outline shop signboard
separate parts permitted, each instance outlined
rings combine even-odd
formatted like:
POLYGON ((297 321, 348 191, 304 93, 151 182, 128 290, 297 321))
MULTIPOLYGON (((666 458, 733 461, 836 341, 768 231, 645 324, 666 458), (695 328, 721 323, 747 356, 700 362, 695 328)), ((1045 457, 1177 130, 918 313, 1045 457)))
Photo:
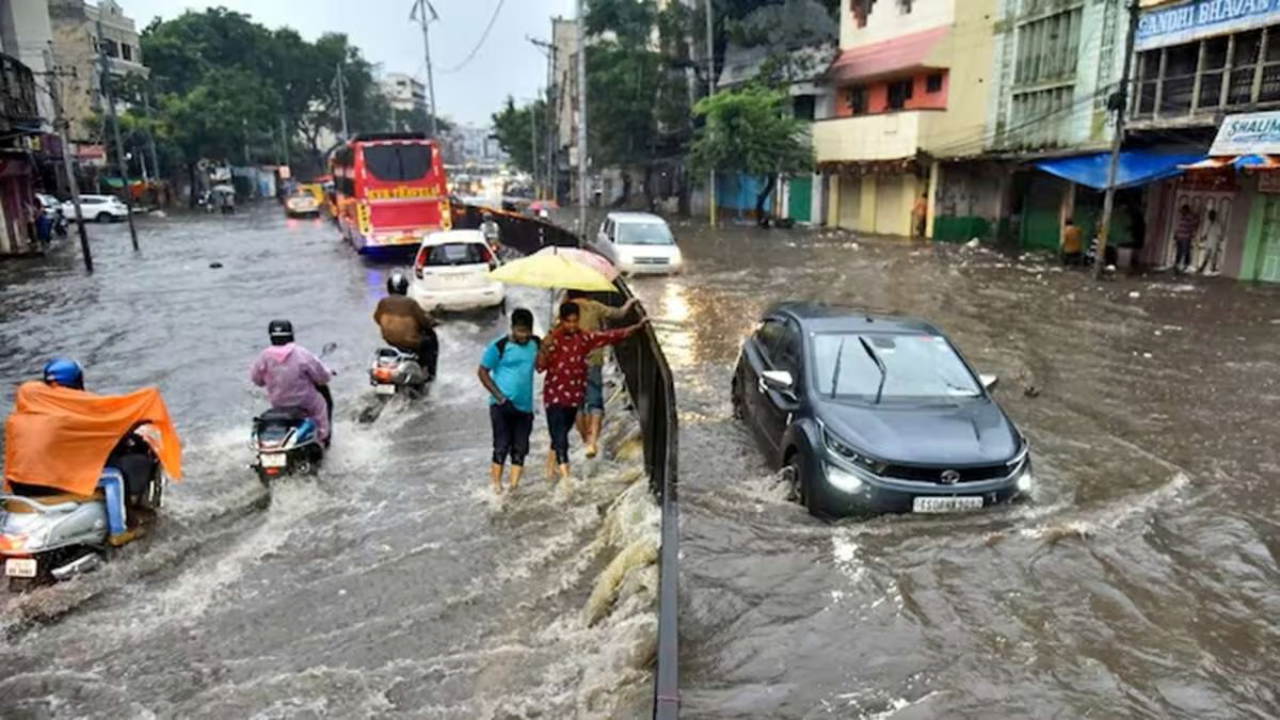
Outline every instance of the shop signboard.
POLYGON ((1136 50, 1143 51, 1155 48, 1181 44, 1208 37, 1258 28, 1280 23, 1280 0, 1191 0, 1181 4, 1164 4, 1143 11, 1140 17, 1135 39, 1136 50))
POLYGON ((1224 119, 1208 155, 1219 157, 1224 156, 1259 155, 1280 155, 1280 111, 1229 115, 1224 119))

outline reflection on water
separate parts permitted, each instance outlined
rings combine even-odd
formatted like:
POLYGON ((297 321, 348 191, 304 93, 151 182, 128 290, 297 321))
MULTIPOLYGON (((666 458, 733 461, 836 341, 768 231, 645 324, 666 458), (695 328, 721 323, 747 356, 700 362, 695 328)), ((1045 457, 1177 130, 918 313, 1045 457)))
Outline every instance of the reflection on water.
POLYGON ((1280 316, 1280 292, 1223 281, 1170 282, 1160 278, 1121 278, 1102 283, 1035 258, 1016 259, 958 248, 875 242, 842 234, 727 229, 681 233, 688 274, 637 285, 640 296, 674 320, 657 326, 678 378, 683 485, 682 658, 684 712, 692 717, 1002 718, 1006 717, 1205 718, 1273 717, 1280 713, 1276 692, 1280 558, 1280 499, 1271 489, 1280 461, 1267 419, 1280 410, 1280 339, 1272 323, 1280 316), (737 350, 764 306, 786 299, 833 301, 873 312, 911 314, 937 322, 978 370, 1001 376, 997 398, 1032 441, 1040 484, 1032 502, 963 517, 892 517, 826 526, 788 504, 744 425, 731 420, 728 386, 737 350), (689 321, 673 321, 689 307, 689 321))

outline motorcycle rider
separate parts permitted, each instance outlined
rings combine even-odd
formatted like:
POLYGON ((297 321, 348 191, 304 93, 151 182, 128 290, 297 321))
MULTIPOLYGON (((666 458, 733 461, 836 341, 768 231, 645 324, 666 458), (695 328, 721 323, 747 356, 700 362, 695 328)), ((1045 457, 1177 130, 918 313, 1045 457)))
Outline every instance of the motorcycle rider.
POLYGON ((270 322, 268 328, 271 346, 262 351, 251 368, 251 380, 256 386, 265 387, 272 408, 302 408, 316 425, 318 437, 325 446, 329 446, 332 415, 332 399, 328 385, 332 377, 331 371, 312 353, 294 342, 294 330, 290 321, 277 319, 270 322))
POLYGON ((501 231, 500 227, 494 219, 490 210, 484 210, 482 213, 482 221, 480 229, 486 241, 496 255, 500 247, 500 241, 501 231))
POLYGON ((389 345, 403 352, 417 355, 428 375, 428 382, 436 378, 439 349, 438 338, 434 328, 436 323, 417 302, 407 296, 409 281, 402 272, 396 270, 387 280, 388 297, 381 299, 373 316, 380 328, 383 340, 389 345))
POLYGON ((65 358, 54 358, 45 364, 42 372, 44 384, 54 387, 59 387, 84 391, 84 376, 82 367, 76 360, 65 358))

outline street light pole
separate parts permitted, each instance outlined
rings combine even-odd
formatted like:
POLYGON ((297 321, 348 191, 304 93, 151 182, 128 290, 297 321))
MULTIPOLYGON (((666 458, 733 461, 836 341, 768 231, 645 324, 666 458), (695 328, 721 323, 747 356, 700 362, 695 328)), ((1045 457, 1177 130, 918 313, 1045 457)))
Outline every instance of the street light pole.
POLYGON ((577 24, 577 99, 578 111, 577 134, 580 208, 579 206, 579 235, 585 238, 587 230, 587 198, 589 187, 588 166, 587 81, 586 40, 584 0, 576 0, 577 24))
POLYGON ((434 21, 438 21, 439 17, 429 0, 415 0, 416 4, 412 16, 416 17, 422 28, 428 91, 430 119, 430 132, 432 139, 437 138, 438 134, 437 108, 434 87, 433 68, 429 32, 429 24, 434 21))
POLYGON ((538 158, 539 152, 537 138, 536 98, 529 108, 531 132, 531 145, 532 171, 535 195, 536 197, 541 198, 539 191, 539 167, 538 158))
POLYGON ((117 153, 117 163, 119 168, 124 189, 125 201, 132 246, 135 251, 139 249, 137 234, 133 216, 133 207, 128 178, 127 160, 124 155, 119 123, 111 90, 111 78, 101 20, 99 16, 96 25, 101 73, 101 89, 108 108, 108 115, 114 131, 114 142, 117 153))
MULTIPOLYGON (((708 87, 708 97, 713 96, 716 92, 714 40, 714 20, 712 0, 706 0, 705 6, 706 14, 707 69, 708 87)), ((717 225, 717 199, 716 172, 713 166, 709 173, 708 194, 708 199, 710 223, 713 228, 717 225)))
POLYGON ((1118 171, 1119 160, 1124 137, 1129 84, 1136 34, 1140 14, 1139 0, 1129 0, 1127 28, 1122 75, 1117 93, 1113 95, 1111 104, 1116 114, 1115 127, 1113 135, 1101 224, 1098 233, 1098 241, 1094 259, 1094 278, 1100 278, 1103 273, 1114 205, 1115 187, 1118 171))
POLYGON ((349 137, 345 99, 345 78, 342 71, 342 63, 336 64, 336 78, 342 130, 342 141, 347 141, 349 137))
POLYGON ((52 52, 48 49, 44 49, 45 63, 50 72, 48 76, 48 88, 55 114, 55 126, 59 135, 64 172, 66 173, 74 210, 74 220, 77 226, 85 269, 89 274, 94 271, 91 249, 89 244, 78 184, 70 154, 71 150, 67 131, 69 123, 65 117, 60 93, 61 71, 54 66, 52 52))

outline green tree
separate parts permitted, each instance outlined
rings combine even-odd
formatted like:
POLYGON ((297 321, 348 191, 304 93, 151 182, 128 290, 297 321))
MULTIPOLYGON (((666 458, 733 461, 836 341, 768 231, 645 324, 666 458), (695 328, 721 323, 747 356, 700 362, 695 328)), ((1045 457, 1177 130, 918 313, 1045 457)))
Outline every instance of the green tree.
POLYGON ((769 216, 766 201, 775 188, 779 173, 810 172, 814 164, 814 156, 804 123, 783 112, 789 98, 780 91, 757 85, 753 85, 740 90, 725 91, 704 99, 695 106, 694 113, 705 122, 697 132, 690 150, 690 162, 696 172, 704 173, 714 170, 766 176, 766 185, 757 196, 756 211, 763 224, 769 216))
POLYGON ((532 173, 535 168, 534 158, 538 157, 538 166, 543 163, 542 157, 547 146, 549 127, 547 108, 547 102, 540 100, 517 106, 513 97, 508 97, 502 110, 492 116, 493 126, 493 134, 503 151, 509 155, 512 165, 523 172, 532 173))

